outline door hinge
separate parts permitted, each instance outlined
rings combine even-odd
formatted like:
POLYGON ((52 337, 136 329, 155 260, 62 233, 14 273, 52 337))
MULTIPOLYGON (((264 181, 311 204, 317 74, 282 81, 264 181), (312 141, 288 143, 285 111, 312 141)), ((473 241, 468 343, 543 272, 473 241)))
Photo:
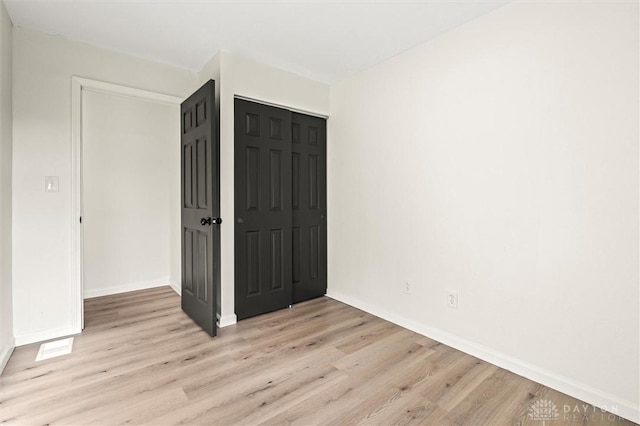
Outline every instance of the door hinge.
POLYGON ((82 222, 82 216, 80 216, 79 221, 81 224, 82 222))

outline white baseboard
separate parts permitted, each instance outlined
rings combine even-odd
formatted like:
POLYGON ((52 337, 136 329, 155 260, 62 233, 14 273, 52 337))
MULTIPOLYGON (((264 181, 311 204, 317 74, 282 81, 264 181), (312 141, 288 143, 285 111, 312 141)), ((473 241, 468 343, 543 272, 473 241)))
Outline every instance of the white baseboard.
POLYGON ((104 296, 140 290, 159 287, 169 285, 170 281, 169 277, 165 277, 163 278, 146 281, 134 282, 116 286, 96 289, 84 289, 83 295, 84 299, 104 296))
POLYGON ((438 329, 433 328, 409 319, 400 316, 368 303, 335 291, 328 290, 327 296, 410 330, 471 355, 509 371, 586 402, 596 407, 605 409, 619 416, 638 423, 640 422, 640 406, 630 401, 622 400, 617 396, 604 392, 582 383, 528 363, 496 351, 488 347, 472 342, 438 329))
POLYGON ((218 323, 218 327, 222 328, 225 327, 236 324, 237 322, 237 316, 234 314, 230 314, 222 316, 219 315, 219 314, 215 314, 217 315, 218 323))
POLYGON ((81 330, 77 330, 73 328, 70 327, 41 331, 38 332, 15 336, 15 347, 21 346, 28 345, 28 344, 50 340, 77 334, 81 332, 81 330))
POLYGON ((170 287, 180 296, 181 296, 181 284, 171 281, 169 284, 170 287))
POLYGON ((12 337, 9 342, 9 343, 6 348, 4 348, 0 354, 0 375, 1 375, 9 360, 15 348, 15 338, 12 337))

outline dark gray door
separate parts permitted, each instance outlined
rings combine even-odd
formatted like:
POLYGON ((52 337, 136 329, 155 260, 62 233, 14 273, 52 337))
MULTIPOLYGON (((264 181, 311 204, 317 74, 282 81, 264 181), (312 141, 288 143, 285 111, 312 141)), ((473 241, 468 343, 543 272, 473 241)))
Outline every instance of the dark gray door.
POLYGON ((181 104, 181 203, 182 303, 182 309, 211 336, 216 336, 216 290, 219 285, 220 275, 220 249, 219 156, 219 146, 215 124, 215 82, 212 79, 181 104))
POLYGON ((291 114, 287 110, 236 99, 235 104, 235 202, 235 309, 237 317, 241 319, 287 307, 292 303, 291 234, 292 212, 291 195, 291 114))
POLYGON ((294 303, 325 295, 327 287, 327 257, 326 196, 326 119, 296 113, 292 113, 292 245, 292 263, 293 299, 294 303))

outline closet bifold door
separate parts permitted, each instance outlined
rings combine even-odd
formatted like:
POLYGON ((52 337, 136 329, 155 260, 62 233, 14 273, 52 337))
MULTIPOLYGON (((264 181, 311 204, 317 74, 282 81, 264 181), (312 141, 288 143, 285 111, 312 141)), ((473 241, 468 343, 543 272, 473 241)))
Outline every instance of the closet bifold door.
POLYGON ((291 113, 287 110, 242 100, 235 99, 234 193, 235 223, 235 310, 238 320, 287 307, 292 303, 292 249, 291 226, 292 222, 291 137, 291 113))
POLYGON ((296 113, 292 113, 291 123, 292 155, 291 161, 292 179, 292 262, 293 302, 295 303, 325 295, 327 288, 327 275, 326 166, 326 119, 296 113))

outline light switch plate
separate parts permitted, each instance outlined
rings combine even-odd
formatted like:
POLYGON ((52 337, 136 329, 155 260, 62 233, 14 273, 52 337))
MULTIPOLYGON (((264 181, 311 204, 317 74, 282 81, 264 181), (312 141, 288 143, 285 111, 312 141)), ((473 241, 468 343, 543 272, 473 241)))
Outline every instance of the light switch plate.
POLYGON ((45 179, 45 191, 48 192, 58 192, 59 190, 59 177, 57 176, 46 176, 45 179))

